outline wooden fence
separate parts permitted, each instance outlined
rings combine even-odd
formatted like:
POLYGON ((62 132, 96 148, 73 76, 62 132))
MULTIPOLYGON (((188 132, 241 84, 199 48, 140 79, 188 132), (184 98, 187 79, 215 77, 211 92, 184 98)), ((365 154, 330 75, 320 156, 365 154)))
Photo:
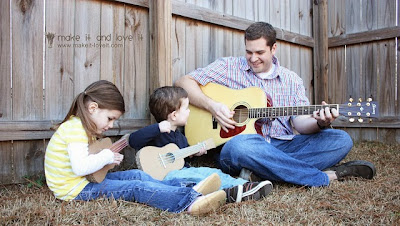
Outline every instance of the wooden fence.
POLYGON ((312 102, 318 102, 326 97, 329 102, 345 102, 350 95, 356 98, 372 95, 380 104, 381 117, 372 123, 351 124, 339 119, 335 126, 346 129, 355 140, 377 140, 385 142, 400 142, 399 117, 400 113, 398 68, 399 60, 396 54, 398 47, 396 39, 400 34, 396 12, 400 0, 373 1, 356 1, 296 0, 284 1, 262 0, 101 0, 10 0, 3 2, 0 12, 0 93, 0 183, 14 183, 23 181, 22 176, 43 174, 43 158, 47 142, 53 132, 49 129, 53 123, 62 120, 69 108, 73 98, 92 82, 101 79, 106 79, 115 83, 123 94, 126 102, 127 112, 117 123, 117 127, 108 132, 107 136, 118 136, 150 124, 150 116, 147 105, 149 95, 154 88, 164 85, 171 85, 177 78, 222 56, 239 56, 244 54, 243 30, 254 21, 267 21, 277 29, 278 39, 277 55, 282 65, 293 70, 303 78, 308 96, 312 102))

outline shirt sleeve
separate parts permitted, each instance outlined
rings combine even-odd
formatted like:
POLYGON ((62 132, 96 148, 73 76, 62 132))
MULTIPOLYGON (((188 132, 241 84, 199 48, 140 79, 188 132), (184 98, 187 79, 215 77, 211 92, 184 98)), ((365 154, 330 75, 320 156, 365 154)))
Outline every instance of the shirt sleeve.
POLYGON ((203 68, 199 68, 195 70, 188 74, 191 76, 203 86, 210 82, 217 83, 222 85, 226 83, 228 71, 228 66, 227 59, 229 58, 220 58, 203 68))
POLYGON ((95 172, 101 169, 106 165, 114 162, 114 153, 109 149, 104 149, 98 153, 89 155, 88 144, 86 143, 70 143, 67 148, 70 159, 72 171, 79 176, 84 176, 95 172))
POLYGON ((135 149, 138 150, 144 147, 151 141, 156 137, 161 134, 158 123, 157 123, 145 127, 136 131, 136 132, 131 133, 129 137, 129 146, 135 149))

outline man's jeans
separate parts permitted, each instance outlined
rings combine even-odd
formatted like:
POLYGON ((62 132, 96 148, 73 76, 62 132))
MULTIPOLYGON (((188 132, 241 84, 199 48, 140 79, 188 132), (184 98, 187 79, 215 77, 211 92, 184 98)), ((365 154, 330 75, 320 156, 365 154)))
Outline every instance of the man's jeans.
POLYGON ((158 208, 160 209, 178 213, 184 211, 197 197, 201 195, 190 187, 185 187, 188 185, 185 181, 178 179, 163 181, 157 180, 140 170, 130 170, 126 171, 123 171, 108 173, 103 182, 99 183, 89 183, 74 200, 91 200, 103 197, 118 199, 122 199, 128 201, 134 201, 158 208))
POLYGON ((350 137, 345 131, 333 129, 327 129, 314 134, 306 135, 297 135, 291 140, 285 140, 271 139, 271 143, 268 143, 265 138, 257 134, 245 135, 237 135, 226 143, 222 148, 219 159, 219 163, 223 171, 232 175, 238 175, 242 168, 247 168, 261 178, 276 181, 282 181, 299 185, 312 186, 324 186, 329 185, 329 180, 327 174, 321 171, 336 164, 346 156, 353 146, 353 143, 350 137))

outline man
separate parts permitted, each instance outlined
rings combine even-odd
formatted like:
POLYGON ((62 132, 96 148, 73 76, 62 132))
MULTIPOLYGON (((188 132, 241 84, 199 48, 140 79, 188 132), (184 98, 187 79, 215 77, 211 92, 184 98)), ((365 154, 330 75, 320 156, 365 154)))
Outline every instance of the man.
MULTIPOLYGON (((353 144, 349 135, 345 131, 326 128, 339 116, 337 110, 327 107, 309 115, 280 117, 274 120, 262 119, 257 121, 261 135, 257 134, 236 135, 223 146, 218 160, 222 170, 232 175, 239 175, 245 179, 260 178, 308 186, 327 186, 332 180, 341 179, 348 176, 353 176, 372 179, 375 174, 375 168, 372 163, 365 161, 353 161, 337 166, 333 166, 341 161, 352 148, 353 144), (300 135, 294 135, 293 128, 298 131, 300 135)), ((278 59, 275 54, 277 48, 276 39, 276 31, 269 23, 257 22, 248 27, 245 32, 245 41, 246 53, 245 57, 234 57, 220 58, 204 68, 200 68, 178 79, 175 84, 187 90, 191 104, 209 111, 215 118, 224 130, 234 129, 235 121, 231 120, 235 112, 222 103, 212 100, 203 93, 199 86, 210 82, 220 84, 233 89, 240 89, 253 86, 261 88, 272 100, 273 106, 300 106, 309 105, 309 101, 305 94, 305 90, 301 78, 295 73, 279 65, 278 59)))

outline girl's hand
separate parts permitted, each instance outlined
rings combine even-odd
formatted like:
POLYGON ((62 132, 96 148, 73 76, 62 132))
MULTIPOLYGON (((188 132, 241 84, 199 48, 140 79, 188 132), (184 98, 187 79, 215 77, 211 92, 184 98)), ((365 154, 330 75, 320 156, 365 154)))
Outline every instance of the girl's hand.
POLYGON ((112 163, 119 165, 122 161, 124 157, 122 154, 118 153, 114 153, 114 162, 112 163))
POLYGON ((171 123, 165 120, 159 123, 159 128, 161 133, 166 133, 164 132, 170 133, 171 129, 171 123))

